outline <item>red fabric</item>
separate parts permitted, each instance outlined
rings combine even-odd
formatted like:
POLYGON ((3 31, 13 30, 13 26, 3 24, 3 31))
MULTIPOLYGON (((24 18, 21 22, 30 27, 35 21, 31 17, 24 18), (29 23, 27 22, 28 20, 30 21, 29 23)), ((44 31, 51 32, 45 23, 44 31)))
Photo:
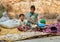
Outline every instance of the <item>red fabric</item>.
POLYGON ((29 26, 25 26, 23 29, 22 26, 19 26, 17 29, 20 31, 24 31, 25 28, 26 31, 30 29, 29 26))

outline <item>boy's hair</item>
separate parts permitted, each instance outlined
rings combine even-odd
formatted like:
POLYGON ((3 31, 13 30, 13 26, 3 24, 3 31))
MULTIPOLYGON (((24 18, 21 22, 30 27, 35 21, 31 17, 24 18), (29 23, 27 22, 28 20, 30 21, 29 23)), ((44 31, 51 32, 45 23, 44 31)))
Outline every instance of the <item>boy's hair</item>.
POLYGON ((29 8, 32 9, 32 7, 35 11, 35 6, 33 5, 29 8))
POLYGON ((26 16, 24 14, 20 14, 19 17, 24 16, 26 16))

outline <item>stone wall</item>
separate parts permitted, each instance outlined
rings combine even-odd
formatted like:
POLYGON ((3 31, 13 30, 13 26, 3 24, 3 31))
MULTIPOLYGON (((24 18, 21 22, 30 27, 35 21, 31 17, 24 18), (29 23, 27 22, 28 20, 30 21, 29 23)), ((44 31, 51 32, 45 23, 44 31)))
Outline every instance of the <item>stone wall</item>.
POLYGON ((35 5, 36 7, 36 12, 40 14, 46 13, 49 14, 55 14, 53 13, 58 14, 60 14, 60 0, 2 0, 1 2, 4 6, 8 6, 6 5, 11 6, 8 8, 10 8, 8 13, 11 14, 11 13, 16 14, 24 13, 25 15, 29 10, 30 12, 30 7, 31 5, 35 5), (8 3, 8 4, 7 5, 7 3, 8 3))

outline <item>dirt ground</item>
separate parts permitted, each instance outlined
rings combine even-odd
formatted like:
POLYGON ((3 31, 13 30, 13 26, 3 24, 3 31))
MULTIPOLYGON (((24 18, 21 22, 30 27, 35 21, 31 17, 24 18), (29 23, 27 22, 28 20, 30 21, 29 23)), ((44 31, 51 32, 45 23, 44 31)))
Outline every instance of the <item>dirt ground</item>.
POLYGON ((44 38, 40 38, 28 40, 20 41, 14 41, 17 42, 60 42, 60 36, 56 36, 54 37, 50 37, 44 38))

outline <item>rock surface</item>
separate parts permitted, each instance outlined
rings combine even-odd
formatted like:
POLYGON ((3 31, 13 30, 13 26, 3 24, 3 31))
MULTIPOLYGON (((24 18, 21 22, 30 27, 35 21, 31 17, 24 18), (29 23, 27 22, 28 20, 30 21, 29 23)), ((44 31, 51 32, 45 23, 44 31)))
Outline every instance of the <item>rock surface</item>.
POLYGON ((39 32, 23 32, 25 33, 17 34, 9 34, 9 33, 5 35, 0 36, 0 40, 12 40, 12 41, 16 40, 20 40, 32 37, 42 35, 47 35, 47 33, 39 32), (29 35, 28 36, 28 34, 29 34, 29 35))
POLYGON ((46 12, 48 12, 54 14, 55 13, 56 14, 60 14, 60 0, 1 0, 0 2, 5 6, 9 5, 7 6, 9 6, 9 11, 10 15, 11 13, 15 14, 19 14, 22 13, 26 14, 30 9, 29 9, 31 5, 35 5, 36 7, 36 12, 40 14, 42 14, 46 12), (7 5, 7 3, 8 3, 8 4, 7 5))
POLYGON ((57 37, 51 37, 43 38, 33 39, 21 41, 14 41, 17 42, 60 42, 60 36, 55 36, 57 37))

